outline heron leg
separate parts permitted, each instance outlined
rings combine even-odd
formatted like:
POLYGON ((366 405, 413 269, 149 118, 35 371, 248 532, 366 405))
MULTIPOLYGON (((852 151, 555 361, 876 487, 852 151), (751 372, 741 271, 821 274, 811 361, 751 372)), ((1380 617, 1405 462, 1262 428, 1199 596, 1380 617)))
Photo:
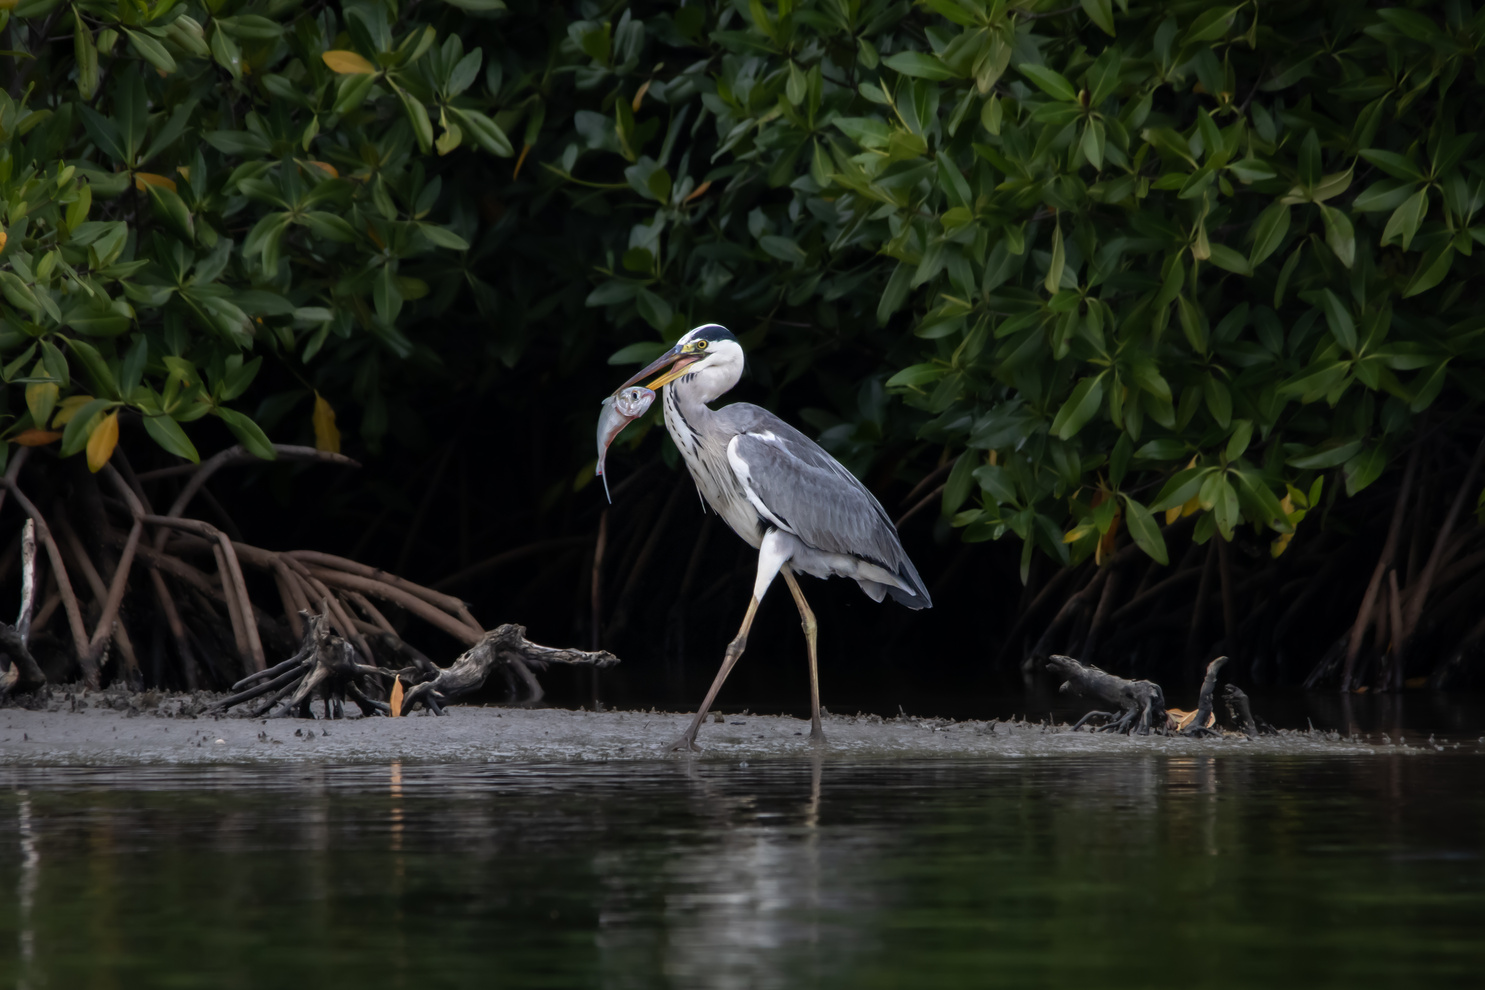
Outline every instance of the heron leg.
POLYGON ((824 735, 821 721, 818 680, 817 643, 817 626, 816 617, 805 599, 796 577, 786 565, 782 570, 782 574, 798 607, 807 642, 807 649, 809 669, 811 709, 811 740, 817 742, 824 742, 824 735))
POLYGON ((703 720, 727 676, 745 649, 748 633, 762 598, 781 569, 789 573, 785 567, 793 552, 792 538, 771 528, 761 542, 753 594, 739 632, 727 648, 722 665, 700 707, 686 731, 670 748, 674 750, 698 750, 695 739, 703 720))
POLYGON ((750 627, 759 605, 759 599, 754 597, 750 601, 745 617, 738 633, 728 646, 721 667, 693 719, 684 733, 670 748, 674 751, 699 750, 695 742, 698 731, 715 698, 731 670, 744 651, 750 627))

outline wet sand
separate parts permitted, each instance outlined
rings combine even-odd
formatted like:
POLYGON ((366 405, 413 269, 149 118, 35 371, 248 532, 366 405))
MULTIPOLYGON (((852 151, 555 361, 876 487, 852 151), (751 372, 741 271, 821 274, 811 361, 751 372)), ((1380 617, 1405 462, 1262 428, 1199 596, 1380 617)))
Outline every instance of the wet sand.
POLYGON ((1238 737, 1198 739, 1074 732, 1033 722, 944 720, 927 718, 831 715, 824 720, 828 743, 818 748, 809 741, 809 722, 784 716, 727 715, 721 725, 709 718, 698 739, 701 754, 675 754, 667 749, 689 721, 687 713, 455 707, 443 718, 422 713, 399 719, 350 717, 341 720, 259 719, 190 714, 202 701, 178 696, 58 695, 41 709, 0 708, 0 766, 181 764, 602 761, 667 759, 742 760, 807 756, 817 751, 831 759, 1017 758, 1066 755, 1199 754, 1332 756, 1375 753, 1384 748, 1322 732, 1286 732, 1253 740, 1238 737))

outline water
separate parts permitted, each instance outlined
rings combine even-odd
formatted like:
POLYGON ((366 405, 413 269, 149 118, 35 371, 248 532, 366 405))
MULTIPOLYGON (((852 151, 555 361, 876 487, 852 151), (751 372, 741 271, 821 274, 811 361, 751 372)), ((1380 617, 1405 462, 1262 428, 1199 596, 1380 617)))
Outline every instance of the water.
POLYGON ((747 765, 700 762, 525 766, 422 765, 3 770, 0 781, 0 987, 353 987, 828 987, 1477 986, 1485 955, 1485 757, 1477 751, 1340 757, 1125 756, 855 764, 806 760, 747 765))

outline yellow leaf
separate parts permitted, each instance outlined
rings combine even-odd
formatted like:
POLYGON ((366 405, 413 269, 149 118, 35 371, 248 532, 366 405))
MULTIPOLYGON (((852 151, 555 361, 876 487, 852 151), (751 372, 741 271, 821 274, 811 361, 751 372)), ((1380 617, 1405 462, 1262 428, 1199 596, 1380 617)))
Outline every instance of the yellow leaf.
POLYGON ((169 189, 171 191, 177 191, 177 185, 175 181, 167 177, 158 174, 143 172, 135 172, 135 188, 141 192, 146 191, 146 186, 152 186, 169 189))
POLYGON ((394 682, 389 703, 391 717, 400 717, 402 713, 402 706, 404 694, 403 688, 400 679, 394 677, 394 682))
POLYGON ((1277 558, 1284 553, 1291 541, 1294 534, 1290 532, 1281 534, 1272 541, 1271 546, 1271 554, 1273 558, 1277 558))
POLYGON ((632 110, 638 113, 645 95, 650 87, 652 80, 647 80, 638 90, 632 101, 632 110))
POLYGON ((1199 496, 1194 496, 1181 507, 1181 516, 1191 516, 1202 508, 1200 501, 1199 496))
POLYGON ((95 474, 107 464, 117 444, 119 432, 117 410, 103 418, 94 429, 88 441, 86 450, 89 470, 95 474))
POLYGON ((531 149, 531 145, 525 144, 522 149, 517 162, 513 171, 512 180, 516 179, 531 149))
POLYGON ((712 184, 711 180, 707 180, 700 184, 691 194, 687 196, 685 201, 689 202, 705 194, 712 184))
MULTIPOLYGON (((1167 715, 1176 731, 1183 731, 1194 722, 1198 713, 1197 711, 1186 711, 1174 708, 1167 708, 1167 715)), ((1216 721, 1215 714, 1209 713, 1203 727, 1210 728, 1216 721)))
POLYGON ((190 180, 190 166, 186 165, 177 166, 177 171, 182 177, 188 181, 190 180))
POLYGON ((326 65, 338 74, 373 74, 378 71, 372 63, 356 52, 344 50, 331 50, 323 53, 322 58, 326 65))
POLYGON ((1165 522, 1167 526, 1173 524, 1176 520, 1180 518, 1182 510, 1182 506, 1175 506, 1165 511, 1165 522))
POLYGON ((320 169, 333 178, 339 178, 338 170, 332 165, 321 161, 313 160, 309 163, 320 169))
POLYGON ((0 253, 3 253, 9 236, 4 232, 0 230, 0 253))
POLYGON ((1062 541, 1065 544, 1073 543, 1096 531, 1096 527, 1090 524, 1085 523, 1076 527, 1064 534, 1062 541))
POLYGON ((314 411, 312 417, 315 435, 316 450, 339 454, 341 447, 340 433, 336 425, 336 418, 334 410, 326 400, 316 392, 314 411))
POLYGON ((56 404, 59 393, 58 385, 52 382, 45 383, 32 383, 25 387, 25 400, 28 408, 32 414, 33 423, 44 427, 56 404))
POLYGON ((91 395, 74 395, 62 400, 57 406, 58 410, 50 425, 54 428, 65 426, 82 406, 94 400, 91 395))
POLYGON ((22 431, 13 438, 15 442, 22 446, 32 447, 45 445, 54 442, 62 437, 62 432, 45 431, 32 428, 22 431))

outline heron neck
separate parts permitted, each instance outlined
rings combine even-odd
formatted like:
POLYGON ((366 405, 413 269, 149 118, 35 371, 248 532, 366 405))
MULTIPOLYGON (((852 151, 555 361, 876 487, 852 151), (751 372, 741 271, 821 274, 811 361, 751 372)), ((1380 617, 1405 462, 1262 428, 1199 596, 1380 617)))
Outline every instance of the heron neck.
POLYGON ((716 414, 707 404, 708 398, 698 379, 689 375, 665 387, 668 393, 667 398, 692 429, 703 433, 716 414))

